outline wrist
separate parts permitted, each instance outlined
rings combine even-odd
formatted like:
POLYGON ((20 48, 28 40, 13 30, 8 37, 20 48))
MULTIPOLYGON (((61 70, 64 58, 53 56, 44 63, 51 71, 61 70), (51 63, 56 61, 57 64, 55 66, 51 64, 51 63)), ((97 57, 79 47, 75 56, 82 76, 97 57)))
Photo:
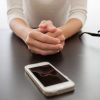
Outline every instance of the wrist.
POLYGON ((23 33, 22 37, 21 37, 24 42, 26 42, 26 40, 28 36, 31 32, 33 29, 28 27, 26 27, 23 32, 22 35, 23 33))

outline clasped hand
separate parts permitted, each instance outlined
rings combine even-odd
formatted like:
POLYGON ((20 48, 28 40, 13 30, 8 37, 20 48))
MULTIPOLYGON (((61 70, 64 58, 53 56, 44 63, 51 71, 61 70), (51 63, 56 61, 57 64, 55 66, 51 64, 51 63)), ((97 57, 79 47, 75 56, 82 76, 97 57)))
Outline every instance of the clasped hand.
POLYGON ((65 38, 63 34, 61 29, 60 28, 56 28, 51 21, 43 21, 38 25, 40 26, 36 29, 32 29, 31 33, 30 31, 29 34, 27 35, 26 42, 27 45, 29 50, 30 48, 31 52, 42 55, 49 55, 54 54, 59 52, 63 49, 64 45, 65 38))

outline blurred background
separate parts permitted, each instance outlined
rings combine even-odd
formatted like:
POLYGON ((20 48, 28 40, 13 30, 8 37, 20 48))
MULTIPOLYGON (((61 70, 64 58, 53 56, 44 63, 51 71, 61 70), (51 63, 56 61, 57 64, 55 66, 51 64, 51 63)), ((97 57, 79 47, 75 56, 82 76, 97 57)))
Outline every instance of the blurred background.
MULTIPOLYGON (((100 8, 100 0, 88 0, 88 17, 86 22, 85 25, 82 30, 84 31, 93 32, 97 32, 98 29, 99 31, 100 27, 100 12, 98 12, 100 8)), ((9 29, 8 23, 7 20, 7 15, 6 13, 7 9, 7 5, 6 7, 7 0, 0 0, 0 29, 9 29)))
POLYGON ((9 28, 7 20, 7 13, 6 15, 7 9, 7 5, 6 7, 7 0, 0 0, 0 30, 1 28, 6 29, 4 28, 8 29, 9 28))

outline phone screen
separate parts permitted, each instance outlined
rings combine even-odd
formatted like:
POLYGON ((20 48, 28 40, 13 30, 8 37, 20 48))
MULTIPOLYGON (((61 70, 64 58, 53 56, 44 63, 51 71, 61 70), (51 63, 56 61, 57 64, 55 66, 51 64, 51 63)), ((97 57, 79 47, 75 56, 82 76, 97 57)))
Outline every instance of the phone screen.
POLYGON ((42 66, 31 68, 30 69, 30 70, 36 77, 45 87, 48 86, 53 85, 64 82, 69 81, 64 77, 52 67, 49 65, 44 65, 42 66))

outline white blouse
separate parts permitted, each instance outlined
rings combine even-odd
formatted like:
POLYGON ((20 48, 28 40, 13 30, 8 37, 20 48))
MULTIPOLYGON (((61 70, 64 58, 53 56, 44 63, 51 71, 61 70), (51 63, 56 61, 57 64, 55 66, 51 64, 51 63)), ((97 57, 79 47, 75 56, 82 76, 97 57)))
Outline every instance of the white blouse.
POLYGON ((28 24, 32 27, 37 27, 42 20, 49 20, 53 21, 53 22, 57 27, 62 25, 67 21, 72 18, 76 18, 80 20, 82 23, 83 25, 86 19, 87 11, 87 0, 7 0, 7 7, 8 7, 7 11, 9 22, 13 19, 18 18, 20 18, 25 21, 29 23, 28 24))

